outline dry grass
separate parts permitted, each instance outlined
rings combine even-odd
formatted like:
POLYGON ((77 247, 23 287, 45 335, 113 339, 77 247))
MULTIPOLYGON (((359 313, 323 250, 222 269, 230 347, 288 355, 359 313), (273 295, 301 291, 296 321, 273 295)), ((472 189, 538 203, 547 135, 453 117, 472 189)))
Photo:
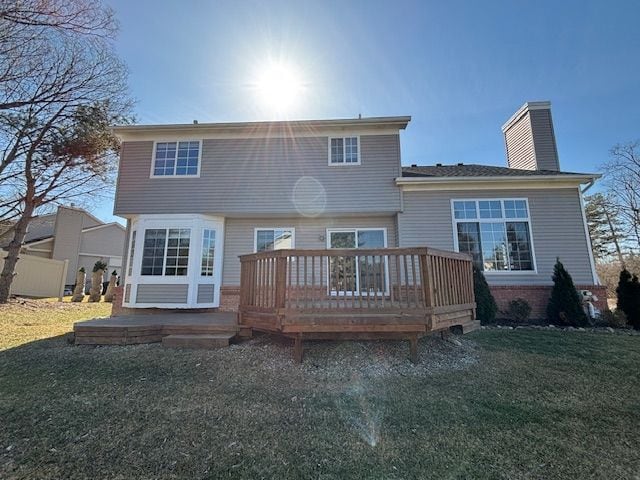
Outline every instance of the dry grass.
MULTIPOLYGON (((265 337, 217 351, 168 350, 156 344, 124 347, 74 347, 59 336, 0 351, 0 479, 264 478, 463 478, 496 479, 637 478, 640 467, 637 447, 640 443, 639 374, 640 336, 524 330, 485 330, 465 336, 460 347, 431 338, 421 340, 421 365, 413 367, 407 362, 408 345, 392 342, 310 343, 303 366, 293 364, 289 344, 265 337)), ((53 332, 67 330, 69 319, 62 326, 51 327, 53 332)))
POLYGON ((0 350, 14 347, 29 342, 63 334, 71 331, 73 323, 82 320, 100 317, 109 316, 111 311, 111 304, 102 302, 98 303, 70 303, 70 297, 65 297, 64 302, 59 302, 54 299, 35 300, 22 298, 12 299, 9 304, 0 305, 0 330, 3 334, 0 338, 0 350))

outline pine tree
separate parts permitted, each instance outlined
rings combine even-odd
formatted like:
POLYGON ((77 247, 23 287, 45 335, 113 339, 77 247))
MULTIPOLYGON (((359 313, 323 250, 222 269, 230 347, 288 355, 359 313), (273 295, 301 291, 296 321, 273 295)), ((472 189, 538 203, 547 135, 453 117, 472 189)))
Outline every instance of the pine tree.
POLYGON ((552 279, 554 283, 547 309, 547 316, 549 321, 558 324, 576 326, 585 326, 588 322, 587 317, 583 309, 579 293, 576 289, 571 276, 565 268, 563 264, 557 258, 552 279))
POLYGON ((476 317, 483 323, 494 323, 498 309, 497 305, 482 271, 474 266, 473 269, 474 291, 476 306, 476 317))
POLYGON ((614 254, 624 267, 624 260, 621 245, 625 240, 621 224, 618 218, 617 212, 617 208, 609 196, 598 193, 586 198, 585 212, 587 220, 588 230, 592 245, 594 256, 599 260, 606 260, 614 254))
POLYGON ((632 276, 630 272, 623 268, 620 274, 618 286, 616 290, 618 298, 617 307, 625 313, 628 323, 636 329, 640 329, 640 283, 636 275, 632 276))

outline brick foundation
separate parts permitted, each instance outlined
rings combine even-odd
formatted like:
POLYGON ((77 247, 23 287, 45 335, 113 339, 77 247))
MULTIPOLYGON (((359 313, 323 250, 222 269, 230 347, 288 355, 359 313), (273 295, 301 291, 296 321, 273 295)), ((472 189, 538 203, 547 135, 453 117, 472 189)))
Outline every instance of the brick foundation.
MULTIPOLYGON (((493 285, 490 289, 495 299, 499 309, 498 318, 504 318, 503 312, 507 310, 509 302, 517 298, 521 298, 527 301, 532 309, 530 317, 533 319, 542 319, 546 317, 546 311, 552 288, 552 286, 497 286, 493 285)), ((590 290, 598 299, 595 303, 596 308, 603 310, 608 309, 607 303, 606 286, 588 285, 576 285, 577 290, 590 290)))
POLYGON ((218 311, 229 312, 237 312, 239 307, 240 297, 240 286, 223 286, 220 290, 220 303, 218 311))
POLYGON ((116 286, 113 292, 114 294, 112 304, 112 310, 111 315, 112 317, 122 315, 124 309, 122 305, 123 299, 123 294, 124 290, 123 286, 116 286))

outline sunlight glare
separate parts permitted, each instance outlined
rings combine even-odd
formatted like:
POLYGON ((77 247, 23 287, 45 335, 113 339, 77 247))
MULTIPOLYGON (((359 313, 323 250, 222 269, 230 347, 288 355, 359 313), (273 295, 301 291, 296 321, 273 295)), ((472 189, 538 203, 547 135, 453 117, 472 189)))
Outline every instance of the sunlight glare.
POLYGON ((303 92, 304 88, 303 82, 298 73, 294 68, 289 65, 282 63, 270 63, 259 70, 255 84, 257 96, 261 103, 276 113, 288 113, 295 107, 303 92))

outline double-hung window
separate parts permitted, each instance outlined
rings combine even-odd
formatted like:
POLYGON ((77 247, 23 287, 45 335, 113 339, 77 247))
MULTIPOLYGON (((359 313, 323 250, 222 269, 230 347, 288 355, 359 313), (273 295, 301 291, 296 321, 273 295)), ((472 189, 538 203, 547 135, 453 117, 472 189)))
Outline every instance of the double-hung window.
POLYGON ((255 251, 258 252, 294 248, 294 238, 295 232, 293 228, 255 228, 255 251))
POLYGON ((356 136, 352 137, 334 137, 329 139, 329 165, 356 165, 360 164, 359 137, 356 136))
POLYGON ((156 177, 171 176, 197 176, 199 172, 200 152, 201 148, 200 141, 180 141, 176 142, 156 142, 155 147, 153 163, 152 176, 156 177))
POLYGON ((452 205, 455 230, 454 234, 458 251, 470 254, 476 266, 487 272, 522 271, 535 271, 535 263, 531 238, 531 229, 528 203, 526 199, 493 199, 489 200, 453 200, 452 205))
POLYGON ((141 275, 146 276, 186 276, 188 267, 191 229, 185 228, 171 228, 167 229, 161 228, 159 229, 146 229, 144 237, 143 250, 141 269, 141 275))

